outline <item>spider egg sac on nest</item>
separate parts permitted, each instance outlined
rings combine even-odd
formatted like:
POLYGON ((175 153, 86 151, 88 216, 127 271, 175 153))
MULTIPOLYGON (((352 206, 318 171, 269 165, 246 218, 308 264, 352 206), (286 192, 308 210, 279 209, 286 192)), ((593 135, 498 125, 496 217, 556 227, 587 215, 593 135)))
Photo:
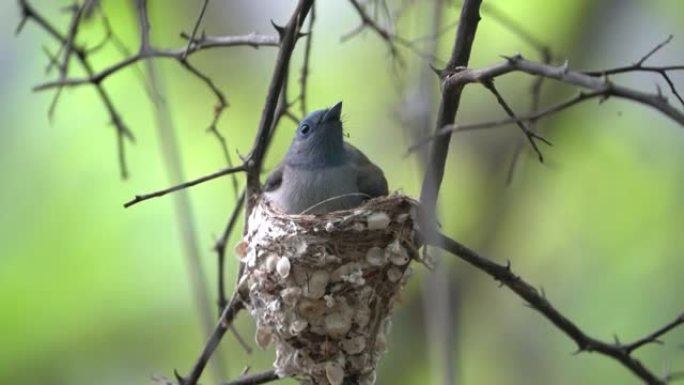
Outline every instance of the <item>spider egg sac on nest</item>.
POLYGON ((387 197, 376 198, 355 209, 315 215, 287 215, 274 210, 267 201, 261 199, 250 215, 247 233, 237 250, 240 260, 246 264, 241 283, 246 304, 257 323, 256 339, 261 348, 274 341, 276 353, 275 368, 278 375, 297 378, 302 384, 327 384, 338 385, 348 383, 371 385, 375 382, 377 362, 386 348, 385 344, 390 314, 409 275, 410 260, 418 258, 420 243, 414 214, 417 202, 403 195, 395 194, 387 197))

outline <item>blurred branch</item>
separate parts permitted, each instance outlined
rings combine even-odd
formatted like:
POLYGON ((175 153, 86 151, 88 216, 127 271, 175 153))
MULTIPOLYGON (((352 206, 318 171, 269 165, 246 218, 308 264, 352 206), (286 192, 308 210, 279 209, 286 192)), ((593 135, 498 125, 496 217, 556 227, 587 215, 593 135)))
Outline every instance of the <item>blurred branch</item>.
MULTIPOLYGON (((189 281, 190 290, 197 308, 199 318, 205 337, 210 336, 213 330, 214 319, 212 310, 211 299, 209 298, 207 278, 201 260, 201 255, 193 210, 188 192, 183 191, 173 197, 178 233, 183 249, 189 281)), ((154 105, 155 118, 161 150, 169 179, 172 183, 177 183, 185 179, 182 165, 181 152, 176 133, 176 129, 172 119, 170 107, 164 102, 159 102, 154 105)), ((150 29, 147 0, 136 0, 140 39, 143 47, 149 47, 151 39, 149 33, 150 29)), ((157 70, 156 62, 148 60, 145 64, 151 88, 155 95, 165 95, 164 83, 157 70)), ((227 372, 227 366, 228 362, 223 355, 218 353, 212 364, 215 379, 223 378, 227 372)), ((201 76, 199 72, 186 63, 190 71, 201 76)))
MULTIPOLYGON (((87 84, 99 84, 109 76, 139 61, 152 58, 172 58, 180 61, 184 61, 185 48, 171 49, 158 49, 151 46, 145 41, 141 41, 141 45, 137 54, 126 58, 105 68, 100 71, 81 78, 69 78, 41 84, 33 88, 35 92, 58 87, 71 86, 75 86, 87 84)), ((189 55, 208 48, 223 47, 248 46, 252 47, 267 46, 277 46, 277 38, 267 35, 260 35, 252 33, 247 35, 218 37, 212 38, 203 38, 199 40, 195 40, 190 46, 189 55)))
POLYGON ((622 344, 618 342, 614 344, 608 343, 592 338, 556 309, 546 298, 543 291, 539 291, 511 271, 510 263, 502 265, 492 261, 452 239, 436 231, 432 233, 433 237, 426 240, 428 244, 444 249, 489 275, 510 289, 526 301, 529 306, 540 313, 575 342, 578 348, 578 352, 595 352, 612 358, 619 362, 646 383, 664 385, 668 381, 658 377, 638 360, 631 355, 635 350, 649 343, 653 343, 665 334, 684 323, 684 312, 679 315, 672 321, 661 328, 641 339, 629 344, 622 344))
MULTIPOLYGON (((68 43, 68 38, 62 34, 26 0, 19 0, 19 4, 22 14, 22 18, 17 28, 16 33, 20 32, 28 20, 32 20, 63 46, 70 45, 73 53, 88 76, 92 76, 95 72, 88 59, 88 55, 82 47, 72 43, 68 43)), ((134 142, 134 136, 123 121, 117 109, 115 108, 111 98, 101 84, 94 84, 97 93, 106 109, 111 121, 116 129, 117 137, 117 152, 121 178, 128 178, 128 170, 126 162, 124 150, 125 139, 134 142)))
POLYGON ((300 91, 299 98, 301 116, 303 117, 307 115, 307 91, 310 68, 310 59, 312 46, 313 28, 316 16, 315 7, 315 3, 311 9, 308 28, 307 38, 304 51, 304 58, 299 79, 300 81, 300 91))
POLYGON ((255 385, 267 383, 279 380, 281 378, 276 374, 275 370, 272 369, 270 370, 258 373, 244 375, 239 378, 238 379, 226 382, 222 385, 255 385))
POLYGON ((351 31, 342 36, 341 41, 346 41, 352 38, 368 28, 384 41, 385 41, 390 51, 391 56, 402 64, 404 64, 397 47, 399 45, 411 51, 422 58, 434 61, 440 61, 433 52, 423 52, 416 46, 416 42, 427 39, 434 40, 438 38, 441 33, 437 33, 431 36, 419 38, 414 41, 409 40, 392 32, 383 26, 371 16, 357 0, 348 0, 361 20, 361 23, 351 31))

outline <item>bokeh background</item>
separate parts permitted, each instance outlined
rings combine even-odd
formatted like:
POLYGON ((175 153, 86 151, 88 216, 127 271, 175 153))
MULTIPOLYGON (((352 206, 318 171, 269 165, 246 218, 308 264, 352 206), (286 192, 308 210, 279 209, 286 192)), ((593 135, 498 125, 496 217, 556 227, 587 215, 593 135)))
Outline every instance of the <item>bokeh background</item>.
MULTIPOLYGON (((0 3, 0 257, 0 384, 149 384, 152 374, 171 376, 174 368, 185 373, 206 340, 190 282, 172 197, 166 196, 123 210, 122 203, 134 195, 170 185, 154 117, 155 110, 139 77, 144 67, 128 69, 107 79, 104 85, 138 140, 127 152, 132 178, 119 179, 114 131, 92 86, 65 90, 52 121, 46 118, 52 92, 33 93, 32 86, 57 76, 44 74, 48 61, 41 47, 56 51, 58 46, 31 21, 18 37, 13 35, 20 16, 15 1, 0 3)), ((542 166, 525 147, 511 184, 505 184, 508 166, 521 135, 513 126, 459 134, 453 137, 440 203, 443 231, 498 261, 510 260, 515 271, 532 283, 543 287, 551 302, 593 336, 611 341, 615 333, 623 342, 640 337, 669 321, 684 309, 684 150, 684 129, 647 107, 611 99, 603 103, 590 102, 539 123, 553 147, 543 147, 547 160, 542 166)), ((437 384, 446 382, 444 362, 458 384, 635 384, 639 382, 613 360, 590 354, 572 355, 574 344, 505 288, 453 256, 444 255, 438 268, 449 283, 436 302, 429 289, 436 280, 419 265, 396 315, 388 353, 380 364, 378 384, 437 384), (439 342, 447 341, 453 356, 445 355, 439 342), (451 317, 435 323, 446 308, 451 317)), ((346 1, 319 1, 312 49, 309 106, 321 109, 343 99, 347 138, 383 167, 392 187, 417 196, 422 175, 418 157, 405 155, 410 141, 407 128, 436 96, 437 78, 426 76, 427 61, 406 51, 403 66, 390 58, 386 45, 368 31, 342 44, 339 37, 358 26, 358 17, 346 1)), ((684 64, 684 3, 678 0, 495 0, 487 1, 550 46, 558 63, 567 58, 572 69, 595 69, 633 63, 671 33, 675 39, 649 61, 653 64, 684 64)), ((191 61, 212 77, 227 96, 231 105, 219 122, 233 155, 249 151, 274 63, 275 49, 226 48, 193 54, 191 61)), ((215 101, 207 89, 172 60, 155 61, 178 140, 186 179, 216 171, 225 164, 216 139, 206 132, 215 101)), ((221 233, 236 197, 229 179, 222 178, 189 190, 202 264, 212 301, 216 299, 214 241, 221 233)), ((203 28, 210 34, 273 33, 268 21, 286 22, 294 1, 212 1, 203 28)), ((519 53, 537 60, 539 53, 485 12, 475 42, 470 66, 484 66, 501 60, 498 55, 519 53)), ((150 1, 153 43, 160 47, 182 47, 179 31, 191 29, 200 1, 150 1)), ((260 371, 270 367, 273 352, 257 350, 248 356, 229 334, 220 348, 225 371, 220 377, 208 369, 203 384, 236 377, 246 365, 260 371)), ((665 345, 644 347, 637 355, 658 373, 684 369, 684 328, 667 335, 665 345)), ((490 93, 473 85, 466 90, 458 121, 473 122, 505 117, 490 93)), ((104 0, 102 4, 116 32, 130 49, 137 48, 137 27, 133 2, 104 0)), ((413 39, 431 33, 431 2, 414 2, 396 22, 399 35, 413 39)), ((497 81, 499 89, 519 112, 528 110, 531 78, 511 74, 497 81)), ((285 153, 295 125, 284 119, 266 161, 269 170, 285 153)), ((35 0, 34 4, 65 32, 70 16, 59 10, 70 2, 35 0)), ((622 83, 654 92, 661 79, 645 74, 620 77, 622 83)), ((92 46, 103 36, 96 20, 83 25, 77 41, 92 46)), ((541 104, 572 95, 576 90, 547 82, 541 104)), ((110 45, 96 55, 95 66, 101 68, 121 57, 110 45)), ((441 37, 436 56, 447 59, 454 34, 453 27, 441 37)), ((238 330, 251 342, 254 324, 245 312, 237 321, 238 330)), ((445 27, 458 19, 458 4, 448 4, 440 19, 445 27)), ((227 270, 229 282, 234 280, 236 264, 231 254, 227 270)), ((684 93, 684 75, 673 74, 675 82, 684 93)), ((293 69, 301 63, 302 43, 295 53, 293 69)), ((292 72, 292 98, 296 95, 297 72, 292 72)), ((410 2, 388 2, 395 11, 410 2)), ((433 118, 422 126, 432 130, 433 118)), ((72 60, 73 75, 81 74, 72 60)))

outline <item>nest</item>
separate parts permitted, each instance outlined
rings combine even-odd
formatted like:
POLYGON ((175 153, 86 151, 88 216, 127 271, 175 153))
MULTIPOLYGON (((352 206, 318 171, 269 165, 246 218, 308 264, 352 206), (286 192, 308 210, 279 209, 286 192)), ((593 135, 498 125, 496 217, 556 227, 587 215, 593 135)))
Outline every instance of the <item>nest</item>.
POLYGON ((417 202, 403 195, 396 194, 386 197, 376 198, 355 209, 316 215, 286 215, 274 209, 263 199, 251 213, 247 235, 237 248, 237 253, 245 267, 240 286, 244 288, 247 305, 257 324, 255 340, 263 349, 274 341, 276 353, 275 368, 278 376, 298 378, 302 384, 374 384, 376 363, 386 349, 386 336, 390 327, 390 314, 411 271, 410 261, 419 258, 418 250, 420 243, 415 221, 417 202))

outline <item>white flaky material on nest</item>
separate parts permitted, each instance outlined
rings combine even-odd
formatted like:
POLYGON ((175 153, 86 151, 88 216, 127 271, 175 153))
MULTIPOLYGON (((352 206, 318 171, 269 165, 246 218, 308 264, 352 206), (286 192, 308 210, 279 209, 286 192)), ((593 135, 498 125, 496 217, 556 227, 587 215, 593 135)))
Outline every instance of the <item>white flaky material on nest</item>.
POLYGON ((304 384, 374 384, 376 363, 386 348, 386 334, 389 328, 389 316, 402 287, 410 274, 409 261, 418 258, 419 238, 415 223, 416 201, 404 195, 396 194, 387 197, 376 198, 355 209, 316 215, 287 215, 276 211, 264 199, 257 205, 250 217, 247 235, 237 248, 237 253, 246 266, 240 286, 248 290, 248 307, 257 322, 256 341, 263 348, 275 341, 276 359, 274 364, 278 375, 296 377, 304 384))

